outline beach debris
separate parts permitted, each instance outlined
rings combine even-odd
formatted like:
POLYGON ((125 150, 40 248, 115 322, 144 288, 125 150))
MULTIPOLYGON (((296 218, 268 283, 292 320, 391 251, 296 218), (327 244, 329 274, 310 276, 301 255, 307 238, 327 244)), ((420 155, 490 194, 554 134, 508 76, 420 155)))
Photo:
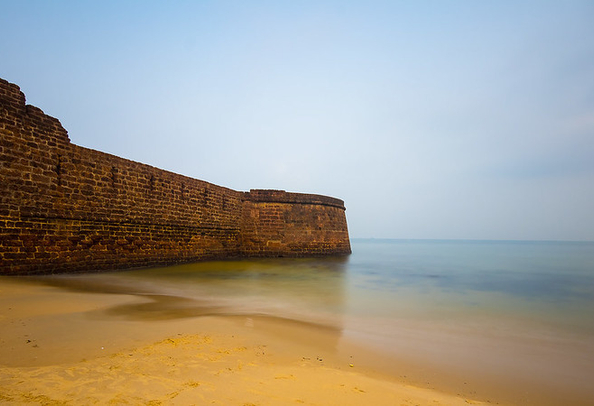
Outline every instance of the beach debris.
POLYGON ((292 374, 284 375, 280 374, 282 375, 277 375, 273 378, 276 379, 285 379, 294 380, 295 378, 296 377, 292 374))
POLYGON ((349 364, 349 365, 351 368, 354 367, 354 364, 350 363, 349 364))

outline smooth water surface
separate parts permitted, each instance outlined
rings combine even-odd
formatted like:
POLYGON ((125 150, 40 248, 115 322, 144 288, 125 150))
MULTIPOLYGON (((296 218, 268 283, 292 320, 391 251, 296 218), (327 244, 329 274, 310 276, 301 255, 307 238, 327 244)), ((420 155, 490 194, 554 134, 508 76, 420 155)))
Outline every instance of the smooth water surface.
POLYGON ((506 318, 545 325, 570 332, 594 334, 594 243, 566 242, 459 241, 360 240, 355 242, 356 253, 350 258, 347 271, 352 300, 348 310, 354 313, 404 317, 465 319, 473 315, 483 318, 506 318))
MULTIPOLYGON (((142 295, 152 299, 177 298, 180 305, 180 314, 170 311, 166 317, 188 317, 188 307, 208 306, 209 312, 232 314, 261 314, 334 324, 347 330, 358 330, 357 320, 377 320, 389 324, 394 321, 479 323, 485 327, 506 323, 519 324, 526 329, 539 327, 561 334, 594 335, 594 243, 582 242, 449 241, 445 240, 370 240, 353 240, 353 255, 346 257, 334 258, 241 260, 205 262, 168 267, 99 274, 53 276, 39 278, 45 282, 73 289, 142 295)), ((152 317, 138 313, 138 317, 152 317)))
POLYGON ((123 317, 134 320, 170 319, 211 315, 264 315, 330 326, 339 330, 344 338, 357 340, 397 359, 424 359, 448 372, 460 369, 469 376, 490 375, 508 379, 499 386, 509 386, 521 380, 533 381, 538 393, 541 387, 550 387, 553 394, 558 392, 551 384, 572 391, 587 392, 594 377, 594 243, 582 242, 446 241, 420 240, 353 240, 353 255, 340 258, 242 260, 204 262, 163 268, 145 269, 112 273, 42 277, 35 279, 56 286, 81 291, 136 295, 147 300, 143 302, 109 309, 109 317, 123 317))

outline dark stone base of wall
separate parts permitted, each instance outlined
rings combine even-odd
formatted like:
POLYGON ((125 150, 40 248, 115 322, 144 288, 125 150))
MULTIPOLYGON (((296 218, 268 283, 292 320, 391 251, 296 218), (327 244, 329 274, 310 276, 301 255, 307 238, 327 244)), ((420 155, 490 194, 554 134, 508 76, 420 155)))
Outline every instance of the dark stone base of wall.
POLYGON ((2 249, 2 264, 0 274, 25 274, 79 272, 92 272, 96 271, 167 265, 211 259, 220 259, 240 256, 238 249, 239 234, 236 230, 214 229, 205 229, 198 226, 152 225, 121 222, 111 223, 70 219, 57 219, 32 218, 16 220, 9 218, 0 218, 0 225, 4 225, 0 232, 0 245, 2 249))

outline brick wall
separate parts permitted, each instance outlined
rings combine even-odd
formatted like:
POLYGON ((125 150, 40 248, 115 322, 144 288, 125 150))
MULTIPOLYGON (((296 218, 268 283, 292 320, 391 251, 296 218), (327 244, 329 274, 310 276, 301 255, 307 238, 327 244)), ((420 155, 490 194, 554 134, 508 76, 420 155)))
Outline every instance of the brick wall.
POLYGON ((351 253, 343 201, 325 196, 291 193, 273 190, 253 190, 245 194, 245 201, 243 207, 242 229, 241 238, 243 252, 248 256, 304 256, 351 253))
POLYGON ((88 271, 169 264, 207 259, 247 256, 294 256, 340 254, 351 253, 343 202, 329 197, 262 190, 243 193, 72 144, 66 131, 57 119, 45 115, 40 109, 25 104, 25 96, 17 86, 0 79, 0 273, 11 274, 88 271))

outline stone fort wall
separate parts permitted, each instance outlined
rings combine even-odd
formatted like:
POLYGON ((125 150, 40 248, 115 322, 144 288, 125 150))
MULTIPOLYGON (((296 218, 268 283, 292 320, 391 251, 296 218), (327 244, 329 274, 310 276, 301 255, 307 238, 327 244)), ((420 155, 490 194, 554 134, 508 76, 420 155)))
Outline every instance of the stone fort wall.
POLYGON ((242 257, 262 257, 332 255, 349 254, 350 250, 344 203, 340 200, 324 196, 292 193, 274 190, 255 190, 240 192, 72 144, 66 131, 57 119, 47 116, 38 108, 26 104, 24 95, 16 85, 0 80, 0 274, 22 274, 93 271, 173 264, 200 260, 242 257))

